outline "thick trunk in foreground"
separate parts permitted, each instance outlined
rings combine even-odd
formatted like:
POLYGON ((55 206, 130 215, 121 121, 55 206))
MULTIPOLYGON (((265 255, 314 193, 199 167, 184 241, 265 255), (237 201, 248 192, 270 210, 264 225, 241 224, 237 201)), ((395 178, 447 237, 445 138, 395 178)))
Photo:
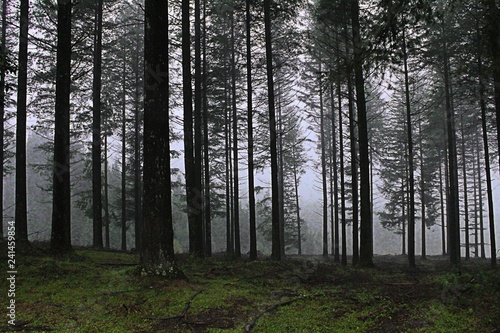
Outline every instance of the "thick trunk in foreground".
POLYGON ((71 242, 71 203, 70 180, 70 85, 71 79, 70 75, 71 65, 71 22, 72 10, 71 1, 58 0, 57 37, 58 37, 57 46, 56 87, 55 110, 53 184, 53 205, 51 239, 51 251, 55 254, 64 254, 72 251, 71 242))
POLYGON ((181 277, 182 273, 177 267, 174 260, 173 232, 171 198, 169 123, 168 36, 168 0, 145 0, 145 52, 144 56, 145 76, 144 121, 144 196, 142 238, 140 261, 141 268, 143 273, 175 278, 181 277))

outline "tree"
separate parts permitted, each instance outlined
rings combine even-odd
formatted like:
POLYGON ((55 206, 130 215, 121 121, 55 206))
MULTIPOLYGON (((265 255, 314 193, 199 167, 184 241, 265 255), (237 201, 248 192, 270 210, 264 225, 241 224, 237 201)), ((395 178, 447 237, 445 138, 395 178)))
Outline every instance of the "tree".
POLYGON ((177 278, 182 276, 182 272, 178 268, 174 259, 171 186, 170 163, 169 112, 169 95, 168 22, 168 1, 145 0, 145 52, 144 56, 145 76, 144 123, 144 191, 143 218, 142 236, 140 261, 143 273, 177 278))
MULTIPOLYGON (((190 45, 191 41, 190 34, 190 7, 189 0, 182 0, 182 65, 183 87, 184 127, 184 144, 185 150, 184 154, 186 181, 186 196, 188 213, 188 217, 190 252, 198 256, 203 256, 203 236, 201 206, 202 193, 201 190, 201 170, 198 169, 201 160, 195 160, 197 154, 202 154, 197 145, 196 151, 194 151, 194 140, 201 140, 197 131, 197 138, 193 138, 193 116, 191 72, 191 56, 190 45)), ((198 123, 199 115, 195 115, 198 123)), ((201 113, 201 109, 195 111, 201 113)))
POLYGON ((72 2, 65 0, 58 0, 57 25, 57 56, 56 79, 55 120, 53 180, 53 206, 52 221, 51 244, 51 251, 56 254, 65 254, 72 251, 71 242, 71 200, 70 177, 70 106, 71 64, 71 52, 72 2))
POLYGON ((278 172, 277 137, 275 106, 274 80, 273 75, 273 55, 272 38, 271 15, 271 0, 264 0, 264 14, 265 34, 266 56, 267 82, 269 117, 270 148, 271 162, 271 176, 272 188, 271 192, 272 200, 272 253, 271 255, 274 260, 281 260, 284 255, 282 251, 280 226, 279 222, 280 220, 279 207, 282 204, 279 199, 278 172))
POLYGON ((360 172, 360 252, 359 264, 364 267, 373 266, 373 225, 371 217, 370 192, 370 172, 368 136, 365 93, 364 88, 363 59, 363 51, 361 43, 359 16, 359 4, 358 0, 354 0, 351 4, 351 13, 353 41, 354 52, 353 57, 353 64, 355 77, 356 95, 356 100, 358 120, 359 150, 360 162, 359 160, 360 172))
POLYGON ((93 105, 92 142, 92 180, 93 224, 93 246, 99 248, 103 248, 102 225, 102 200, 101 191, 102 187, 101 180, 101 73, 102 51, 102 27, 103 5, 103 0, 97 0, 95 11, 94 51, 93 85, 92 89, 93 97, 93 105))
POLYGON ((19 45, 18 68, 17 106, 16 139, 16 197, 15 206, 16 236, 18 241, 28 241, 27 208, 26 177, 26 133, 27 111, 27 77, 28 55, 28 50, 29 0, 20 0, 20 30, 19 45))

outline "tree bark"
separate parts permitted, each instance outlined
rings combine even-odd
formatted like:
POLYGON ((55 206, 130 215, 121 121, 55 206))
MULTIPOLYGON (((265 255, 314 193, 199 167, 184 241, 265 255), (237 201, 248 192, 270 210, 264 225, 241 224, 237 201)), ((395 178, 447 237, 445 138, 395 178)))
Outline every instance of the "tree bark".
POLYGON ((212 255, 211 207, 210 165, 209 152, 209 125, 208 127, 209 119, 208 107, 207 88, 207 71, 206 48, 206 34, 207 36, 206 19, 207 16, 206 11, 206 0, 203 1, 203 22, 202 59, 202 93, 203 125, 204 129, 203 133, 204 157, 204 202, 205 224, 205 240, 204 245, 205 251, 205 255, 209 257, 212 255))
POLYGON ((144 121, 144 195, 142 237, 140 263, 143 273, 174 278, 183 277, 182 273, 178 268, 174 259, 174 238, 172 220, 169 123, 169 78, 168 1, 145 0, 145 33, 144 56, 145 76, 144 121))
POLYGON ((70 87, 71 79, 70 75, 71 67, 71 45, 72 5, 71 1, 62 0, 58 0, 57 35, 56 97, 55 100, 55 110, 53 184, 53 205, 51 239, 51 252, 55 254, 65 254, 72 251, 71 242, 71 200, 70 177, 70 87))
POLYGON ((282 203, 279 199, 278 176, 277 136, 276 129, 275 100, 273 70, 272 34, 271 27, 271 0, 264 0, 264 12, 265 34, 266 56, 267 78, 268 105, 269 111, 270 148, 271 158, 271 178, 272 214, 272 252, 271 257, 275 260, 281 260, 283 256, 281 242, 281 237, 279 221, 279 208, 282 203))
POLYGON ((360 32, 359 15, 359 5, 358 0, 354 0, 351 4, 351 10, 353 34, 354 58, 354 65, 358 121, 359 145, 359 154, 360 158, 359 162, 360 170, 360 233, 360 251, 359 264, 364 267, 373 266, 373 227, 370 212, 370 191, 369 156, 368 133, 367 125, 366 104, 364 87, 363 60, 360 32))
POLYGON ((450 90, 451 86, 449 75, 449 62, 446 42, 443 46, 444 66, 445 98, 446 105, 447 123, 448 151, 449 185, 448 212, 448 245, 450 258, 450 262, 455 265, 460 265, 460 233, 459 216, 458 171, 457 165, 456 142, 454 111, 452 107, 451 96, 450 90))
POLYGON ((1 42, 1 54, 2 64, 0 70, 0 140, 0 175, 2 180, 0 182, 0 212, 1 216, 0 221, 0 238, 4 238, 3 227, 3 217, 4 203, 3 199, 4 195, 4 187, 3 183, 4 173, 4 129, 5 107, 5 97, 6 93, 5 88, 5 78, 7 67, 7 54, 6 45, 7 19, 7 0, 2 0, 2 25, 1 29, 2 33, 1 42))
POLYGON ((93 67, 93 86, 92 90, 93 100, 92 147, 92 199, 93 221, 93 247, 100 249, 103 247, 102 223, 102 203, 101 154, 101 75, 102 53, 102 28, 103 0, 97 0, 95 11, 94 51, 93 67))
POLYGON ((233 150, 234 172, 234 187, 233 185, 234 193, 233 197, 234 199, 234 242, 235 250, 234 254, 235 258, 241 258, 240 230, 239 211, 239 180, 238 147, 238 123, 236 85, 236 68, 235 51, 234 14, 234 9, 231 18, 231 90, 232 112, 232 120, 233 124, 232 129, 233 133, 233 150))
POLYGON ((15 213, 16 241, 28 241, 27 209, 26 168, 26 144, 27 102, 27 75, 28 53, 29 0, 20 0, 20 26, 19 45, 18 68, 17 105, 16 132, 16 167, 15 171, 16 175, 15 213))
MULTIPOLYGON (((188 216, 189 238, 189 252, 199 257, 203 257, 203 240, 202 215, 201 211, 202 205, 201 201, 202 197, 201 188, 201 170, 198 169, 198 160, 195 156, 198 145, 195 150, 194 144, 197 145, 194 141, 193 132, 193 113, 191 76, 191 56, 190 13, 190 0, 182 0, 182 59, 183 93, 184 125, 184 146, 185 150, 184 155, 186 182, 186 195, 188 216)), ((200 118, 196 114, 196 122, 200 118)), ((202 110, 194 110, 198 112, 202 110)), ((197 135, 199 134, 197 129, 197 135)))
MULTIPOLYGON (((491 263, 494 268, 496 265, 496 250, 495 225, 493 195, 491 174, 490 167, 490 162, 488 138, 486 112, 486 101, 484 81, 483 77, 482 58, 480 53, 478 57, 479 85, 479 93, 480 101, 482 134, 484 154, 485 163, 484 166, 486 174, 487 195, 488 205, 488 214, 490 230, 491 263)), ((478 169, 480 167, 479 151, 478 153, 478 169)), ((497 114, 497 122, 498 120, 498 112, 497 114)), ((480 208, 482 211, 482 204, 480 208)))
POLYGON ((122 77, 122 134, 121 171, 121 250, 126 251, 127 247, 126 240, 127 242, 126 235, 127 228, 126 223, 126 65, 126 50, 123 48, 122 77))
POLYGON ((409 89, 409 77, 407 60, 408 58, 406 44, 405 28, 403 26, 403 58, 404 66, 405 88, 405 98, 406 114, 407 130, 408 152, 409 198, 408 225, 408 258, 410 267, 416 267, 415 258, 415 191, 413 149, 412 121, 411 116, 410 92, 409 89))
POLYGON ((322 83, 321 74, 322 76, 321 58, 319 59, 318 86, 319 90, 320 126, 320 134, 321 156, 321 167, 322 189, 322 208, 323 230, 323 256, 328 258, 328 190, 327 185, 326 154, 326 150, 324 122, 324 117, 323 94, 322 83))
POLYGON ((252 60, 251 43, 251 23, 252 19, 250 10, 251 8, 251 0, 246 0, 245 6, 246 18, 246 61, 247 83, 247 119, 248 141, 248 171, 249 211, 250 243, 250 259, 253 260, 257 259, 256 219, 255 194, 254 165, 253 151, 254 149, 253 130, 253 100, 252 96, 253 92, 252 81, 252 65, 251 58, 252 60))
POLYGON ((139 68, 139 54, 140 36, 138 32, 136 35, 136 45, 134 65, 135 88, 134 99, 134 174, 134 195, 135 217, 135 221, 134 225, 135 231, 135 250, 140 252, 141 248, 142 214, 141 201, 142 197, 141 184, 141 156, 140 152, 141 148, 140 139, 140 130, 141 118, 139 105, 140 101, 139 84, 140 77, 139 68))

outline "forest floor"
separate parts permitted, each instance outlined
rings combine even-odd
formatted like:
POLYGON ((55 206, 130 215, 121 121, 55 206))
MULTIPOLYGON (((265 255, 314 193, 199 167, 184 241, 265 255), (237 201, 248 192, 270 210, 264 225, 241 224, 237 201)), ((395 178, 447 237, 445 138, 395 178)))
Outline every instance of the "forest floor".
MULTIPOLYGON (((179 265, 188 280, 171 281, 151 276, 143 277, 137 274, 138 254, 77 249, 70 258, 53 258, 38 250, 28 255, 17 255, 16 308, 16 327, 8 326, 5 314, 0 331, 69 332, 97 332, 101 333, 124 332, 298 332, 302 333, 315 332, 500 332, 500 269, 491 269, 487 261, 477 259, 464 261, 460 269, 451 267, 445 257, 431 257, 427 260, 418 260, 417 269, 409 269, 405 256, 378 256, 374 257, 376 268, 353 268, 314 256, 290 257, 280 263, 265 259, 256 261, 226 259, 223 255, 200 260, 185 256, 178 256, 179 265)), ((6 311, 7 280, 2 277, 0 287, 3 298, 1 308, 6 311)))

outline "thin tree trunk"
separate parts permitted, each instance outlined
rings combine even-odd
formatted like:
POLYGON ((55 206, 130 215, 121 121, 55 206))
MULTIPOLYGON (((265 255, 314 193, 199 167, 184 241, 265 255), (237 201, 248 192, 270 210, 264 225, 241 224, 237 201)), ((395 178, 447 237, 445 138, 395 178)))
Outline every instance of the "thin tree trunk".
POLYGON ((203 137, 204 145, 204 201, 205 223, 205 255, 209 257, 212 255, 211 207, 210 170, 209 145, 209 134, 208 130, 209 116, 208 109, 207 86, 207 76, 206 43, 207 45, 206 37, 207 33, 206 16, 207 18, 206 9, 207 4, 205 0, 203 2, 203 29, 202 52, 202 74, 203 72, 202 80, 203 120, 204 132, 203 130, 204 138, 203 137))
POLYGON ((474 257, 478 258, 479 254, 479 243, 478 232, 479 234, 478 225, 478 205, 477 180, 475 175, 476 175, 478 167, 477 165, 476 150, 477 152, 479 148, 479 144, 476 136, 475 145, 475 146, 473 154, 473 169, 474 175, 473 179, 474 210, 474 257))
POLYGON ((94 51, 93 67, 93 86, 92 90, 93 100, 92 146, 92 189, 93 229, 93 246, 98 249, 103 248, 102 231, 102 196, 101 153, 101 76, 102 54, 102 28, 103 0, 97 0, 95 11, 94 51))
POLYGON ((406 208, 407 204, 406 195, 405 183, 403 179, 402 182, 402 231, 402 255, 406 255, 406 208))
POLYGON ((360 232, 360 249, 359 264, 364 267, 373 266, 373 227, 370 215, 370 197, 369 160, 368 133, 367 124, 366 105, 364 85, 363 64, 362 48, 360 34, 359 11, 359 5, 358 0, 351 2, 351 10, 353 34, 354 58, 354 65, 356 92, 357 96, 356 100, 357 104, 359 142, 360 189, 360 232))
POLYGON ((234 252, 234 245, 232 233, 232 214, 231 193, 231 189, 230 184, 232 183, 232 179, 230 169, 230 154, 231 150, 230 143, 230 123, 228 113, 229 111, 227 107, 227 83, 224 89, 224 105, 225 123, 224 127, 225 143, 225 154, 226 176, 226 250, 227 254, 232 255, 234 252))
POLYGON ((276 126, 275 103, 273 68, 272 34, 271 25, 271 0, 264 0, 264 12, 265 34, 266 56, 267 78, 267 86, 268 98, 270 137, 271 178, 272 188, 271 192, 272 198, 272 252, 271 257, 275 260, 281 260, 283 256, 281 242, 281 237, 279 221, 279 208, 283 203, 279 201, 278 173, 277 139, 276 126))
POLYGON ((341 88, 340 79, 337 85, 339 124, 339 133, 340 167, 339 171, 340 175, 340 183, 341 187, 340 191, 341 199, 341 219, 342 227, 341 225, 342 235, 342 250, 341 261, 342 265, 347 265, 347 248, 346 215, 345 181, 344 162, 344 147, 343 138, 342 105, 341 88))
POLYGON ((70 75, 71 69, 71 49, 72 1, 58 0, 57 37, 58 37, 57 46, 56 87, 55 110, 53 183, 53 206, 51 240, 51 251, 56 254, 64 254, 72 251, 71 240, 71 200, 70 177, 70 87, 71 79, 70 75))
POLYGON ((414 171, 413 148, 412 123, 411 118, 411 106, 410 102, 409 79, 408 66, 407 61, 408 57, 406 47, 405 27, 403 27, 403 59, 404 65, 405 87, 405 96, 406 114, 407 130, 408 152, 409 194, 408 228, 408 258, 410 267, 416 267, 415 258, 415 198, 414 171))
POLYGON ((481 258, 484 259, 486 258, 485 251, 485 247, 484 226, 484 222, 483 203, 482 174, 480 164, 480 160, 479 149, 476 150, 476 155, 478 163, 477 173, 478 181, 479 204, 479 208, 480 228, 480 240, 481 258))
POLYGON ((125 49, 123 49, 122 78, 122 134, 121 171, 121 250, 125 252, 127 248, 126 241, 126 233, 127 229, 126 222, 126 65, 126 54, 125 49))
POLYGON ((18 67, 17 104, 16 131, 16 165, 15 172, 16 174, 15 213, 16 241, 28 241, 27 209, 26 168, 26 153, 27 99, 27 76, 28 54, 28 46, 29 4, 29 0, 20 0, 20 27, 19 44, 18 67))
POLYGON ((340 262, 339 235, 339 228, 338 199, 338 191, 339 193, 338 184, 337 154, 336 127, 334 96, 334 88, 332 83, 330 88, 331 96, 331 103, 332 111, 331 109, 332 119, 332 142, 333 150, 332 148, 333 162, 333 176, 334 188, 333 192, 334 198, 334 226, 331 230, 335 230, 334 235, 334 239, 332 239, 334 260, 336 262, 340 262))
POLYGON ((233 149, 234 171, 234 213, 234 230, 235 258, 241 258, 240 230, 239 211, 239 180, 238 147, 238 123, 236 85, 236 67, 235 52, 234 12, 233 10, 231 18, 231 87, 232 115, 233 127, 232 126, 233 134, 233 149))
MULTIPOLYGON (((246 61, 247 83, 247 120, 248 142, 248 173, 249 211, 250 243, 250 259, 253 260, 257 259, 256 221, 255 192, 254 167, 254 160, 253 155, 254 151, 253 128, 253 100, 252 96, 253 92, 252 81, 252 70, 251 33, 251 23, 252 19, 250 10, 251 2, 253 0, 246 0, 245 6, 246 18, 246 61)), ((300 251, 300 237, 299 239, 299 253, 300 251)), ((300 229, 300 221, 299 223, 299 231, 300 229)))
POLYGON ((466 162, 465 136, 463 113, 461 114, 461 147, 462 167, 463 187, 464 221, 465 243, 465 258, 467 261, 470 257, 469 230, 469 210, 467 177, 466 162))
POLYGON ((446 255, 446 233, 445 220, 444 205, 443 186, 442 163, 441 165, 442 158, 441 153, 441 149, 439 149, 439 188, 440 200, 441 222, 441 235, 442 255, 446 255))
POLYGON ((421 259, 425 260, 426 259, 426 203, 425 199, 426 191, 426 185, 424 177, 425 168, 424 167, 424 161, 423 154, 424 156, 423 145, 423 138, 421 126, 421 119, 419 119, 419 133, 420 155, 420 172, 421 182, 420 187, 421 193, 420 191, 421 201, 421 259))
MULTIPOLYGON (((359 230, 359 203, 357 162, 356 135, 354 107, 354 98, 352 80, 352 73, 351 68, 349 68, 347 76, 348 102, 349 118, 350 151, 351 155, 351 168, 352 202, 352 238, 353 256, 352 254, 353 265, 357 264, 359 260, 359 240, 358 236, 359 230)), ((349 58, 350 54, 348 35, 347 20, 344 23, 344 33, 346 52, 346 57, 349 58)))
POLYGON ((140 43, 139 34, 137 32, 136 39, 135 65, 134 72, 135 76, 134 113, 134 195, 135 217, 135 245, 136 251, 140 251, 141 249, 142 216, 141 201, 142 196, 141 193, 141 161, 140 148, 141 150, 140 141, 140 125, 141 119, 139 105, 140 99, 140 95, 139 91, 140 87, 139 82, 140 78, 139 73, 139 47, 140 43))
MULTIPOLYGON (((106 248, 110 249, 110 225, 109 202, 109 195, 108 172, 108 138, 107 133, 104 137, 104 200, 103 200, 105 232, 106 244, 106 248)), ((105 119, 105 128, 107 128, 107 116, 105 119)))
POLYGON ((452 106, 451 95, 451 85, 449 71, 449 62, 446 42, 443 46, 444 66, 445 97, 446 103, 447 124, 449 177, 449 201, 446 203, 449 205, 448 214, 449 250, 450 262, 455 265, 460 265, 460 235, 459 212, 458 177, 456 146, 456 139, 454 113, 452 106))
MULTIPOLYGON (((482 60, 479 54, 478 60, 479 82, 480 103, 482 132, 483 144, 485 163, 484 167, 486 172, 487 198, 488 198, 488 213, 490 233, 491 264, 494 268, 496 265, 496 250, 495 225, 493 195, 491 174, 490 167, 490 161, 488 139, 487 130, 486 107, 485 87, 484 86, 482 70, 482 60)), ((498 110, 498 104, 497 107, 497 122, 499 117, 498 110)), ((478 167, 480 170, 480 161, 478 156, 478 167)))
POLYGON ((184 121, 184 156, 186 184, 186 194, 188 218, 189 236, 189 253, 199 256, 203 256, 203 245, 202 224, 200 218, 202 217, 201 208, 199 201, 201 197, 201 190, 198 186, 199 173, 195 161, 193 130, 193 114, 191 76, 191 50, 190 45, 191 41, 190 34, 190 0, 182 0, 182 62, 183 84, 183 99, 184 121))
POLYGON ((302 255, 302 240, 301 219, 300 215, 299 196, 299 192, 298 187, 299 189, 298 179, 297 172, 298 174, 297 167, 296 162, 297 162, 295 154, 295 146, 296 145, 292 146, 293 156, 293 165, 294 185, 295 195, 296 205, 297 227, 297 238, 298 255, 302 255))
MULTIPOLYGON (((200 256, 204 256, 204 242, 205 238, 204 231, 203 197, 202 178, 202 140, 203 142, 202 125, 203 112, 202 107, 202 83, 201 52, 201 11, 200 0, 194 0, 195 19, 194 24, 195 31, 194 42, 195 53, 194 62, 195 71, 194 76, 194 152, 194 165, 192 171, 192 175, 194 183, 194 196, 191 203, 193 206, 195 234, 193 236, 193 241, 195 241, 194 252, 200 256)), ((188 61, 187 56, 182 61, 188 61)), ((185 52, 189 51, 186 47, 185 52)))
MULTIPOLYGON (((281 253, 285 256, 285 228, 284 189, 284 174, 283 151, 283 119, 282 115, 281 94, 282 94, 281 87, 281 82, 279 79, 276 81, 277 85, 277 95, 278 123, 278 134, 279 132, 278 141, 278 167, 279 171, 278 172, 279 176, 278 180, 279 194, 279 200, 281 204, 279 207, 279 214, 280 218, 279 222, 280 226, 280 235, 281 253)), ((279 69, 277 72, 280 73, 279 69)))
POLYGON ((2 25, 1 32, 2 30, 1 43, 1 59, 4 59, 0 69, 0 140, 0 177, 1 175, 0 187, 0 238, 4 238, 3 227, 3 217, 4 203, 3 199, 4 195, 4 186, 3 182, 4 176, 4 129, 5 107, 5 97, 6 93, 5 86, 5 76, 7 68, 6 58, 7 56, 6 43, 7 21, 7 0, 2 0, 2 25))
POLYGON ((321 59, 319 59, 319 69, 318 73, 319 77, 318 85, 319 89, 320 117, 320 133, 321 155, 321 166, 322 188, 322 195, 323 193, 322 202, 323 208, 322 212, 323 226, 323 256, 328 258, 328 196, 327 192, 328 190, 327 185, 326 154, 326 150, 324 122, 323 90, 322 85, 321 75, 322 68, 321 63, 321 59))

